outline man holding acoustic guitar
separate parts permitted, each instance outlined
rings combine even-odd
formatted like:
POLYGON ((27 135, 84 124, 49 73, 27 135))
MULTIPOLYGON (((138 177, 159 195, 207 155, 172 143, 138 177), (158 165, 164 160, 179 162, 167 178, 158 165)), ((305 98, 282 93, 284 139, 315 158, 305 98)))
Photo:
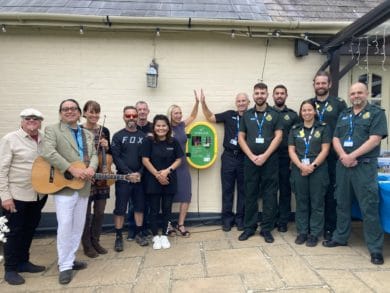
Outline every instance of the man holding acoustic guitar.
POLYGON ((93 134, 88 131, 81 128, 78 124, 81 114, 81 110, 78 102, 73 99, 67 99, 61 102, 59 110, 60 118, 60 122, 46 127, 43 143, 42 156, 43 158, 62 173, 70 173, 72 178, 83 180, 85 183, 83 188, 79 189, 74 189, 66 187, 54 193, 54 200, 58 225, 57 234, 57 241, 58 263, 60 273, 59 280, 59 284, 67 284, 72 280, 73 276, 72 270, 78 270, 86 268, 87 264, 79 261, 75 261, 76 252, 79 246, 84 226, 89 194, 90 196, 91 183, 90 181, 93 177, 98 166, 98 159, 95 147, 93 134), (78 168, 73 163, 81 160, 86 166, 86 168, 78 168))
POLYGON ((23 272, 36 273, 44 271, 46 267, 33 264, 29 261, 29 252, 33 236, 41 218, 41 211, 47 200, 47 196, 39 194, 33 189, 31 181, 31 167, 41 148, 42 135, 39 131, 43 117, 42 113, 37 110, 29 108, 24 110, 20 113, 21 121, 21 127, 16 131, 6 134, 0 141, 0 195, 3 213, 8 220, 8 224, 10 231, 7 235, 7 241, 4 245, 4 263, 5 273, 4 278, 7 283, 11 285, 20 285, 26 282, 19 273, 23 272))

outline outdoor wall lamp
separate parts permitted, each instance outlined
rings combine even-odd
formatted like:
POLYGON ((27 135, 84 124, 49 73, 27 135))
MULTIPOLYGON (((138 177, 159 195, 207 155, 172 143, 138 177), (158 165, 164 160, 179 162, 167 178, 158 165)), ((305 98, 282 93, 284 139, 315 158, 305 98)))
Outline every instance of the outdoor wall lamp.
POLYGON ((158 78, 158 65, 155 61, 155 59, 153 59, 149 66, 148 71, 147 69, 146 77, 147 87, 153 88, 157 88, 158 78))

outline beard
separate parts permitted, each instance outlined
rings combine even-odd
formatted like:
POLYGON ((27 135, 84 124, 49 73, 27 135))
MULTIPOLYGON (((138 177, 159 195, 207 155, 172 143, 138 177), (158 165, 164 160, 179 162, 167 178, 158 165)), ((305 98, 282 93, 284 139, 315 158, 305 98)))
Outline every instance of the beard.
POLYGON ((285 100, 280 99, 276 99, 274 102, 276 106, 281 107, 285 105, 285 100))
POLYGON ((257 100, 256 99, 255 104, 260 107, 264 105, 266 102, 265 98, 264 100, 257 100))
POLYGON ((136 127, 136 122, 131 120, 127 122, 127 127, 131 129, 137 128, 136 127))
POLYGON ((320 89, 316 89, 315 92, 316 96, 324 96, 328 94, 329 93, 329 89, 321 88, 320 89))

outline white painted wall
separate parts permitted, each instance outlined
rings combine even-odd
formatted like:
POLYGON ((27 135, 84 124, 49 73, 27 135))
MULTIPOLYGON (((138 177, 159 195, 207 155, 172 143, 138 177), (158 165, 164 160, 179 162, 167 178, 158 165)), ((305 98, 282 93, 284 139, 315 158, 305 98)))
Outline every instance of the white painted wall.
MULTIPOLYGON (((151 112, 150 118, 159 113, 165 113, 170 104, 175 103, 182 106, 184 115, 188 115, 193 105, 193 89, 204 88, 210 109, 216 113, 234 107, 234 97, 236 93, 244 91, 250 94, 254 84, 260 81, 264 63, 264 82, 268 84, 271 92, 275 85, 281 83, 287 86, 289 93, 288 105, 297 110, 301 101, 313 95, 312 84, 312 77, 326 57, 312 51, 309 56, 297 59, 294 55, 294 41, 284 39, 271 39, 265 60, 265 51, 266 40, 261 38, 253 39, 238 37, 231 40, 230 36, 213 33, 163 33, 156 40, 153 33, 123 32, 119 33, 86 31, 84 35, 59 29, 45 30, 26 29, 16 31, 8 30, 0 35, 0 97, 2 106, 0 110, 0 136, 17 128, 19 124, 18 112, 27 107, 33 107, 42 111, 45 116, 44 126, 58 121, 58 107, 61 100, 70 97, 77 99, 81 104, 90 99, 98 100, 102 107, 102 114, 106 114, 106 125, 113 133, 124 126, 121 118, 123 106, 133 104, 139 99, 145 100, 150 104, 151 112), (147 88, 145 75, 148 65, 154 56, 160 67, 159 85, 157 89, 147 88)), ((193 201, 190 207, 190 212, 220 212, 221 204, 220 177, 219 179, 220 162, 218 159, 213 166, 205 170, 192 170, 193 188, 193 201)), ((114 195, 113 192, 106 212, 111 213, 113 208, 114 195)), ((217 130, 221 145, 223 136, 223 127, 218 125, 217 130)), ((198 120, 205 120, 200 108, 198 120)), ((52 210, 50 203, 45 210, 52 210)), ((268 101, 273 105, 271 96, 268 101)))

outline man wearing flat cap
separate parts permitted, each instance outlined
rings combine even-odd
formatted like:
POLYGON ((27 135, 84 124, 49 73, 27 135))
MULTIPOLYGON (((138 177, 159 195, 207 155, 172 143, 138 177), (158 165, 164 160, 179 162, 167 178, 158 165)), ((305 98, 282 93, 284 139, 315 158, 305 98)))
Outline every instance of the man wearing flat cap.
POLYGON ((47 196, 38 194, 34 191, 31 181, 31 173, 32 165, 37 156, 40 149, 42 136, 39 130, 43 119, 42 113, 35 109, 30 108, 24 110, 20 113, 21 121, 21 127, 16 131, 6 134, 0 141, 0 195, 3 213, 8 220, 8 225, 10 232, 6 235, 7 241, 4 245, 4 264, 5 272, 4 279, 11 285, 19 285, 25 282, 24 278, 19 274, 24 272, 35 273, 41 272, 45 270, 44 266, 35 265, 29 261, 29 252, 33 236, 41 218, 41 211, 47 199, 47 196))

